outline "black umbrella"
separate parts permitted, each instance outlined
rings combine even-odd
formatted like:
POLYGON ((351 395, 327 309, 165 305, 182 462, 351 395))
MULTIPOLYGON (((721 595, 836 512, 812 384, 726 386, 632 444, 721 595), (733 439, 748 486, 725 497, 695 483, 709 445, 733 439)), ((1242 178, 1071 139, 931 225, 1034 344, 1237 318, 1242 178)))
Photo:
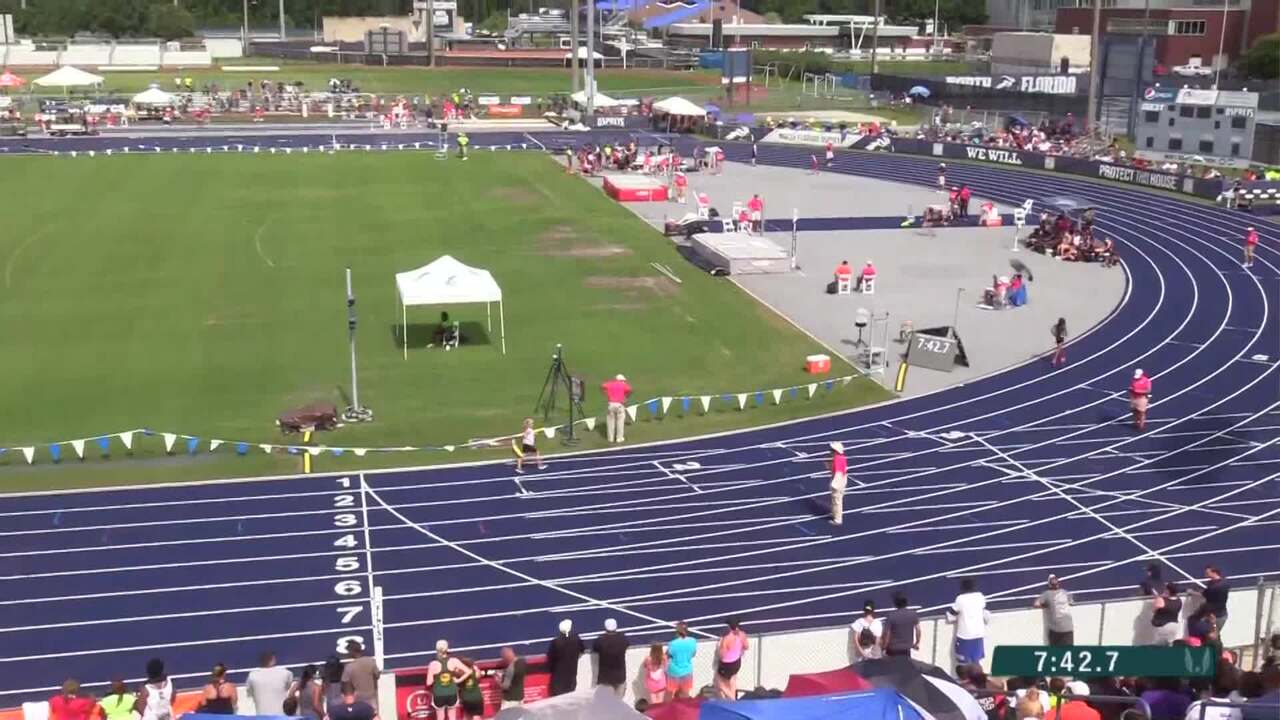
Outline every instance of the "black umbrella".
POLYGON ((925 678, 930 676, 950 682, 955 682, 946 672, 935 666, 906 657, 897 656, 862 661, 851 666, 852 670, 879 688, 892 688, 929 713, 938 720, 966 720, 966 715, 947 695, 925 678))

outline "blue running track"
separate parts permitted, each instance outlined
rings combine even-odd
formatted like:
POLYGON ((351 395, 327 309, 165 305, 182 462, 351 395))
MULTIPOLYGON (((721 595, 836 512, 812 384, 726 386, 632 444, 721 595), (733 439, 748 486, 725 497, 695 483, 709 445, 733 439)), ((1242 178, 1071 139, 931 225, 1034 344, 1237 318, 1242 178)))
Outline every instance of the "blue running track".
MULTIPOLYGON (((760 631, 841 624, 870 596, 882 604, 900 587, 927 611, 951 601, 959 575, 973 574, 997 604, 1024 606, 1050 570, 1065 578, 1081 601, 1128 594, 1150 558, 1167 564, 1166 578, 1198 577, 1207 561, 1243 582, 1280 573, 1280 255, 1275 244, 1280 226, 1180 199, 1052 175, 957 163, 949 172, 979 195, 1008 203, 1063 194, 1082 196, 1101 207, 1099 227, 1119 240, 1130 284, 1113 315, 1072 342, 1062 370, 1038 361, 938 393, 857 411, 713 437, 553 459, 549 468, 520 478, 530 494, 520 495, 509 464, 484 464, 339 476, 317 476, 0 497, 0 631, 2 639, 0 706, 47 694, 69 674, 96 683, 119 671, 136 678, 149 657, 162 656, 179 681, 195 686, 216 660, 243 671, 269 646, 291 665, 325 658, 349 636, 370 640, 373 587, 384 594, 385 657, 390 667, 422 664, 439 636, 483 657, 505 643, 540 645, 563 616, 592 629, 613 615, 636 640, 668 635, 668 623, 682 618, 708 631, 733 614, 760 631), (827 524, 825 454, 832 439, 848 447, 853 475, 843 529, 827 524), (1146 433, 1130 427, 1124 390, 1135 366, 1154 376, 1154 398, 1146 433), (1260 224, 1266 241, 1251 272, 1239 266, 1240 237, 1247 224, 1260 224)), ((833 171, 928 185, 935 181, 935 159, 851 152, 838 157, 833 171)), ((761 162, 807 168, 808 150, 761 146, 761 162)), ((730 159, 744 160, 747 148, 729 145, 730 159)))

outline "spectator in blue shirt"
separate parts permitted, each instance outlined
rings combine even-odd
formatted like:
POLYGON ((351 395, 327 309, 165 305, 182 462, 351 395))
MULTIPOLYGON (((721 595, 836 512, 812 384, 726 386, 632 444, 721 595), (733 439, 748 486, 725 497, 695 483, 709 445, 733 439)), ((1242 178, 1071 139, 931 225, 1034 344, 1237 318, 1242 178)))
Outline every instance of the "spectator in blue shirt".
POLYGON ((676 626, 676 637, 668 645, 667 649, 668 661, 667 672, 669 697, 688 697, 692 695, 693 681, 693 661, 697 648, 697 643, 695 639, 689 636, 687 624, 683 621, 679 621, 676 626))

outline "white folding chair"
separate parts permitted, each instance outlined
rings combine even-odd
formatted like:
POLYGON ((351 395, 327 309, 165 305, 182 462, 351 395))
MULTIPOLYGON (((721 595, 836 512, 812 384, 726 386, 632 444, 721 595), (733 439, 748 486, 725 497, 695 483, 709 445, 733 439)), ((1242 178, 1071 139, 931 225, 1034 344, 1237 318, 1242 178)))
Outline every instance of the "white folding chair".
POLYGON ((838 274, 836 277, 836 289, 838 295, 844 295, 851 294, 852 290, 852 275, 838 274))
POLYGON ((864 277, 861 282, 861 291, 863 295, 875 294, 875 287, 876 277, 873 277, 868 278, 864 277))

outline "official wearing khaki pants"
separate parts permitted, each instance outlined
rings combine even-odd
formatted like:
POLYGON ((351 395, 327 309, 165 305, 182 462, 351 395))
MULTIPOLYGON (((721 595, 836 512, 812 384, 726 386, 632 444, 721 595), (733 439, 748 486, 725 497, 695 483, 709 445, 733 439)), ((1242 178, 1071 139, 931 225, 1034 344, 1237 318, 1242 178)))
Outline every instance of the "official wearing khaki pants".
POLYGON ((831 496, 831 524, 838 526, 842 524, 843 506, 843 498, 847 483, 847 461, 844 455, 844 449, 842 443, 833 441, 830 445, 832 452, 832 457, 830 462, 831 476, 830 486, 831 496))
POLYGON ((607 403, 606 424, 606 433, 608 442, 615 442, 620 443, 624 442, 626 415, 624 403, 614 402, 607 403))

